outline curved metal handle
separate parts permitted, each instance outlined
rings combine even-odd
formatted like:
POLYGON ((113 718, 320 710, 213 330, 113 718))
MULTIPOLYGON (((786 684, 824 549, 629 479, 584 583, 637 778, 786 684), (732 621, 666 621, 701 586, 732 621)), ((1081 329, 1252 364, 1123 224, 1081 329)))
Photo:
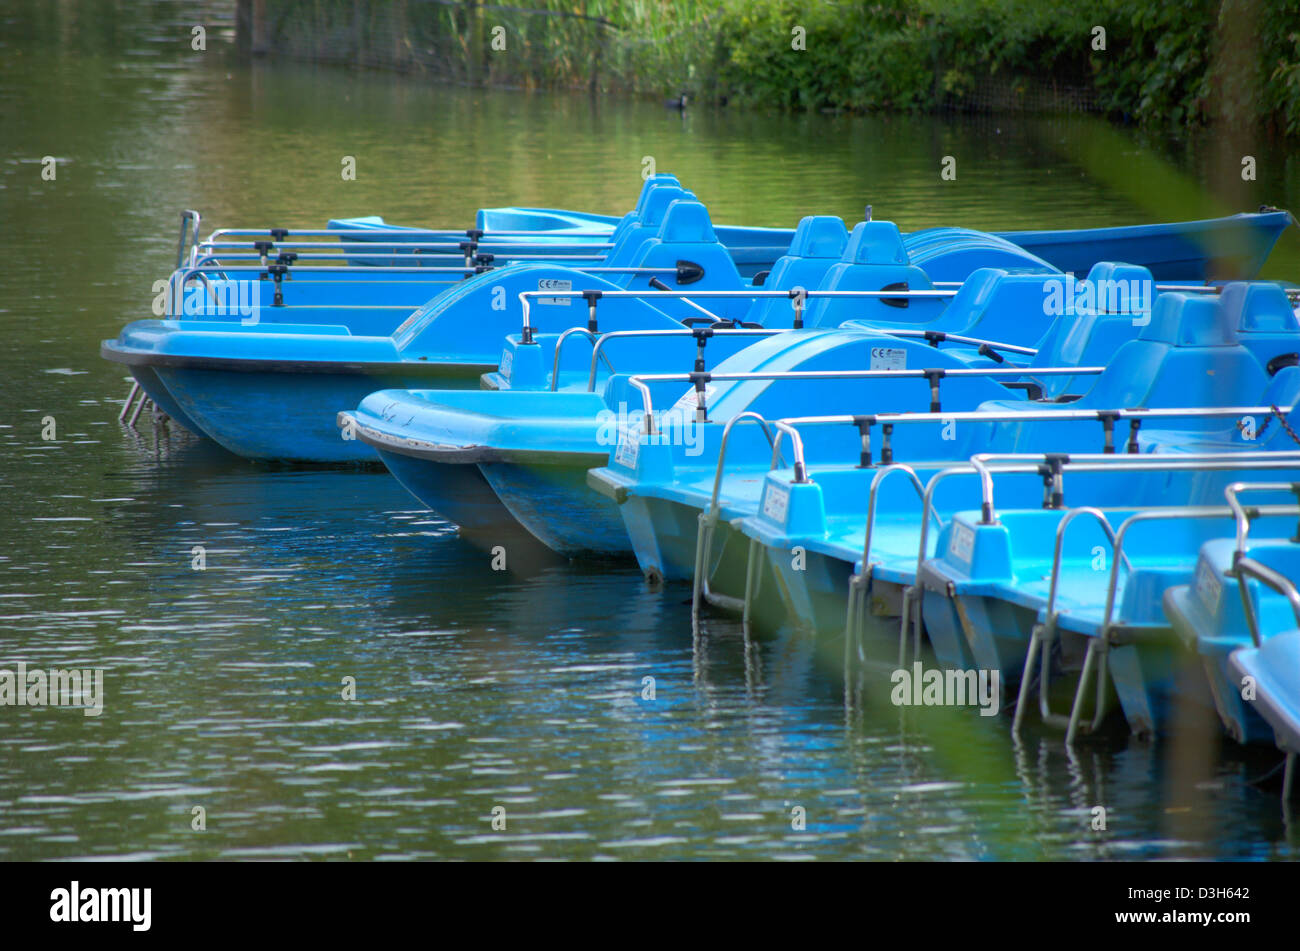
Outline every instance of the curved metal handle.
POLYGON ((1252 577, 1271 588, 1287 599, 1297 620, 1297 626, 1300 627, 1300 595, 1294 582, 1273 569, 1249 557, 1238 558, 1235 568, 1237 575, 1238 585, 1248 626, 1254 645, 1260 647, 1262 642, 1254 607, 1247 588, 1247 579, 1252 577))

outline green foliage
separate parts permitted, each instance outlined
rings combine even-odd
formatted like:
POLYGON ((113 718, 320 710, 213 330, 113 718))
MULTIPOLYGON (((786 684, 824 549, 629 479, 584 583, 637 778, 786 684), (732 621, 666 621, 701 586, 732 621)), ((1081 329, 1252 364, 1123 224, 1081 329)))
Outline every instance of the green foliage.
POLYGON ((1287 135, 1295 136, 1300 135, 1300 32, 1289 34, 1290 47, 1289 56, 1277 65, 1270 76, 1271 105, 1276 116, 1283 124, 1287 135))
POLYGON ((278 44, 288 53, 322 58, 323 49, 343 50, 340 58, 353 63, 429 69, 459 79, 526 85, 582 85, 672 95, 684 90, 693 98, 780 109, 921 111, 942 108, 1090 108, 1158 130, 1178 131, 1211 121, 1246 127, 1260 124, 1286 134, 1300 134, 1300 0, 1098 0, 1085 6, 1073 0, 585 0, 532 0, 520 5, 422 3, 415 0, 268 0, 273 21, 282 26, 278 44), (509 56, 488 52, 485 33, 501 23, 511 38, 509 56))

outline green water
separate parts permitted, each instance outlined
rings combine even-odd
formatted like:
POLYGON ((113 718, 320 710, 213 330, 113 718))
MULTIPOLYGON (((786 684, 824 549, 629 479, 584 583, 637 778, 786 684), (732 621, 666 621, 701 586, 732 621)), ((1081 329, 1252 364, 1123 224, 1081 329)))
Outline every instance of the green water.
MULTIPOLYGON (((813 211, 858 219, 866 203, 907 230, 946 222, 987 229, 1087 226, 1197 217, 1269 204, 1300 208, 1300 173, 1286 149, 1250 143, 1153 144, 1087 120, 801 117, 664 109, 655 103, 435 87, 419 79, 234 61, 214 28, 208 53, 191 52, 185 4, 30 6, 0 16, 0 393, 0 667, 104 667, 107 698, 99 718, 66 709, 0 707, 0 858, 149 857, 999 858, 1296 857, 1300 835, 1279 809, 1276 785, 1251 785, 1278 757, 1196 742, 1141 745, 1117 736, 1068 755, 1057 733, 1032 731, 1014 744, 1006 718, 871 711, 846 717, 835 653, 794 635, 753 644, 725 617, 692 632, 686 589, 648 590, 634 566, 573 564, 525 575, 491 572, 482 554, 417 505, 387 474, 255 466, 185 439, 125 431, 115 420, 126 388, 121 368, 98 359, 98 342, 148 312, 153 284, 173 263, 179 209, 197 208, 211 226, 321 226, 327 217, 367 213, 410 224, 468 226, 477 207, 519 203, 621 213, 635 200, 646 155, 694 189, 718 221, 787 226, 813 211), (1240 155, 1257 157, 1259 181, 1240 182, 1240 155), (207 571, 191 570, 193 546, 206 547, 207 571), (957 159, 956 181, 939 179, 945 155, 957 159), (40 177, 45 155, 59 159, 54 182, 40 177), (356 157, 357 180, 341 179, 342 157, 356 157), (1089 825, 1097 805, 1109 809, 1106 831, 1089 825), (195 806, 206 810, 206 831, 192 829, 195 806), (806 830, 792 828, 794 807, 806 809, 806 830), (491 828, 494 808, 505 808, 506 830, 491 828), (41 439, 46 417, 55 418, 56 439, 41 439), (643 699, 644 677, 655 677, 655 700, 643 699), (356 700, 341 698, 346 677, 356 681, 356 700)), ((1300 277, 1300 231, 1289 231, 1267 273, 1300 277)))

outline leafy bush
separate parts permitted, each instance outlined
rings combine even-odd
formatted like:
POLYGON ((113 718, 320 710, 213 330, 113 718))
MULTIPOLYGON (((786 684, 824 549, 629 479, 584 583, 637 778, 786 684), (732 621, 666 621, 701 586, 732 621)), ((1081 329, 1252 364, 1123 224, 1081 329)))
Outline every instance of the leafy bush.
POLYGON ((652 0, 529 0, 527 6, 422 3, 411 0, 269 0, 271 20, 280 25, 273 45, 287 54, 439 72, 451 78, 528 85, 589 85, 667 95, 683 90, 694 98, 774 108, 919 111, 940 108, 1036 108, 1087 107, 1156 129, 1181 130, 1211 121, 1247 126, 1259 124, 1290 135, 1300 134, 1300 0, 1161 0, 1157 3, 1105 0, 1082 6, 1073 0, 652 0), (505 24, 511 36, 511 56, 487 54, 484 33, 493 24, 505 24), (802 49, 793 48, 797 26, 802 49))

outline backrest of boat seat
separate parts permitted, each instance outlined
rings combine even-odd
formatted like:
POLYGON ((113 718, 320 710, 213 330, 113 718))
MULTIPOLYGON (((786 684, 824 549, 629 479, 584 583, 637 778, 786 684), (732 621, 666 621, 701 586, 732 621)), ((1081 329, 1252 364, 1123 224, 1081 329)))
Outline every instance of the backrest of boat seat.
POLYGON ((1225 286, 1219 297, 1230 326, 1236 328, 1241 344, 1252 352, 1263 367, 1272 374, 1284 367, 1300 362, 1300 322, 1285 292, 1279 285, 1269 282, 1234 282, 1225 286))
POLYGON ((660 186, 683 187, 675 175, 668 173, 658 173, 646 179, 641 189, 634 210, 638 215, 644 212, 647 203, 655 187, 660 186))
POLYGON ((1045 281, 1054 279, 1041 273, 1012 271, 1001 268, 978 268, 966 279, 939 318, 929 324, 927 328, 993 341, 1031 347, 1036 345, 1053 324, 1045 313, 1045 281))
MULTIPOLYGON (((1300 579, 1300 544, 1292 538, 1263 538, 1263 532, 1253 528, 1257 532, 1256 539, 1250 543, 1247 552, 1248 556, 1294 582, 1300 579)), ((1250 590, 1257 608, 1261 608, 1271 602, 1276 612, 1285 612, 1280 619, 1287 626, 1295 625, 1295 616, 1284 596, 1252 579, 1250 590)), ((1277 627, 1261 625, 1261 632, 1266 635, 1277 627)))
MULTIPOLYGON (((1290 366, 1278 371, 1270 380, 1267 388, 1256 401, 1257 405, 1275 407, 1281 411, 1292 431, 1300 432, 1300 409, 1287 413, 1288 408, 1300 406, 1300 367, 1290 366)), ((1300 446, 1297 442, 1276 419, 1272 418, 1268 425, 1268 430, 1262 433, 1255 448, 1261 450, 1300 451, 1300 446)))
MULTIPOLYGON (((841 258, 848 239, 848 233, 842 220, 835 216, 807 216, 799 222, 787 254, 777 260, 761 289, 766 290, 789 290, 799 286, 811 290, 819 287, 830 267, 841 258)), ((794 312, 791 300, 784 298, 757 298, 749 309, 745 320, 776 329, 792 327, 794 312)))
MULTIPOLYGON (((1253 405, 1268 384, 1267 377, 1252 354, 1238 342, 1236 331, 1226 323, 1226 314, 1213 297, 1167 292, 1157 297, 1149 324, 1141 328, 1137 339, 1122 345, 1095 384, 1076 405, 1080 408, 1101 408, 1253 405)), ((1174 428, 1197 428, 1202 425, 1221 426, 1221 420, 1188 420, 1174 428)))
MULTIPOLYGON (((1039 351, 1029 365, 1033 367, 1108 365, 1122 345, 1137 338, 1149 321, 1154 306, 1155 286, 1151 273, 1146 267, 1112 262, 1097 262, 1085 279, 1092 290, 1091 303, 1085 301, 1081 312, 1059 315, 1037 346, 1039 351)), ((1045 394, 1052 397, 1068 392, 1078 392, 1079 378, 1057 376, 1043 378, 1045 394)))
MULTIPOLYGON (((1062 410, 1083 409, 1165 408, 1255 405, 1268 380, 1252 355, 1236 341, 1235 331, 1226 326, 1218 302, 1211 297, 1169 292, 1157 296, 1150 323, 1140 329, 1138 338, 1121 345, 1099 376, 1075 378, 1078 382, 1093 381, 1079 400, 1063 403, 997 400, 981 404, 981 411, 1002 413, 1059 406, 1062 410)), ((998 452, 1095 451, 1101 441, 1097 425, 1090 423, 1059 424, 1047 421, 1013 422, 993 423, 989 442, 998 452)), ((1161 430, 1222 430, 1223 419, 1189 417, 1160 422, 1161 430)), ((1128 432, 1121 426, 1116 427, 1116 442, 1122 443, 1128 432)))
MULTIPOLYGON (((659 274, 629 274, 620 282, 630 290, 651 290, 650 281, 655 278, 677 289, 676 270, 678 262, 697 264, 703 271, 703 275, 680 289, 696 291, 741 290, 743 283, 730 252, 714 233, 708 210, 700 202, 687 198, 679 198, 668 206, 657 236, 642 243, 639 255, 628 262, 630 267, 659 269, 659 274)), ((700 306, 722 318, 743 318, 752 301, 745 297, 724 297, 698 301, 700 306)), ((702 317, 701 313, 681 298, 659 298, 651 301, 654 307, 679 320, 702 317)))
POLYGON ((659 185, 681 187, 679 181, 675 175, 664 173, 660 173, 650 177, 644 182, 633 210, 625 214, 611 235, 610 242, 614 247, 610 251, 614 251, 630 229, 639 225, 647 202, 654 188, 659 185))
MULTIPOLYGON (((632 266, 641 255, 645 243, 658 235, 664 218, 670 205, 680 198, 694 199, 695 195, 679 186, 665 184, 652 187, 640 212, 638 222, 628 228, 611 249, 604 261, 599 263, 604 266, 632 266)), ((626 284, 626 275, 610 274, 605 275, 616 283, 626 284)))
MULTIPOLYGON (((1295 629, 1297 621, 1294 611, 1285 596, 1251 578, 1247 585, 1255 608, 1256 620, 1262 637, 1267 639, 1278 633, 1295 629)), ((1247 554, 1253 559, 1294 582, 1300 579, 1300 546, 1292 537, 1264 538, 1261 531, 1255 540, 1250 543, 1247 554)), ((1235 613, 1241 611, 1239 593, 1235 592, 1229 603, 1235 613)), ((1235 580, 1227 583, 1236 585, 1235 580)))
MULTIPOLYGON (((896 224, 888 221, 859 222, 852 231, 840 261, 829 268, 818 290, 839 291, 929 290, 934 288, 925 272, 911 264, 896 224)), ((886 304, 882 298, 810 298, 805 314, 805 327, 837 327, 849 319, 910 323, 935 319, 946 305, 946 300, 897 298, 886 304)))

